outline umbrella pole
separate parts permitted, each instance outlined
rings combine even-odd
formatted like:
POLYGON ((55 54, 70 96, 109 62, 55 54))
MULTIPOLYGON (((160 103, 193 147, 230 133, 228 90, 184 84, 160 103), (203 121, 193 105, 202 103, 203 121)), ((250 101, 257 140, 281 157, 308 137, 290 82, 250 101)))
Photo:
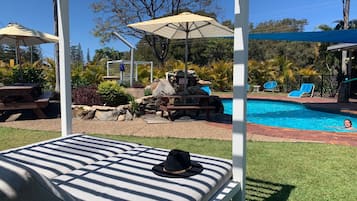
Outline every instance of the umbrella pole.
POLYGON ((16 49, 15 47, 16 51, 16 64, 20 65, 19 66, 19 70, 20 76, 19 81, 22 82, 23 82, 23 73, 20 61, 20 52, 19 43, 17 39, 16 41, 16 45, 15 43, 16 49))
POLYGON ((187 75, 188 71, 187 70, 188 52, 188 24, 186 21, 186 31, 185 46, 185 66, 184 81, 184 94, 187 94, 187 83, 188 85, 187 75))

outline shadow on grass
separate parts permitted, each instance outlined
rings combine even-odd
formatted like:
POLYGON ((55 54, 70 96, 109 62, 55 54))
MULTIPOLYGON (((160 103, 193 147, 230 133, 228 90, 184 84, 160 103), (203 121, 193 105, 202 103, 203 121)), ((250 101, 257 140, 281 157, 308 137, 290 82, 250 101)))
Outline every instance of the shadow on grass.
POLYGON ((259 180, 260 179, 247 178, 246 183, 246 200, 249 201, 287 201, 290 195, 290 194, 295 187, 295 186, 284 184, 275 183, 267 181, 259 180))

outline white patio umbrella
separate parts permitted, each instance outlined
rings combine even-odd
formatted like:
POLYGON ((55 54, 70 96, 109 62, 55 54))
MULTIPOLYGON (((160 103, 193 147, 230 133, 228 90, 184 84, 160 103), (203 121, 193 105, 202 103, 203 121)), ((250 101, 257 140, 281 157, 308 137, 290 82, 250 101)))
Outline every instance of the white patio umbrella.
POLYGON ((2 44, 11 45, 16 47, 16 56, 18 64, 19 62, 19 46, 30 46, 37 45, 45 43, 57 43, 58 41, 58 37, 50 34, 31 29, 25 27, 19 24, 14 23, 10 23, 5 27, 0 29, 0 44, 2 44))
POLYGON ((185 77, 184 88, 186 93, 187 83, 187 71, 188 49, 188 39, 198 38, 217 37, 229 37, 233 36, 233 30, 227 27, 220 24, 212 18, 195 14, 188 12, 184 12, 177 15, 141 22, 128 25, 130 27, 145 31, 149 33, 155 34, 169 39, 185 39, 185 77))

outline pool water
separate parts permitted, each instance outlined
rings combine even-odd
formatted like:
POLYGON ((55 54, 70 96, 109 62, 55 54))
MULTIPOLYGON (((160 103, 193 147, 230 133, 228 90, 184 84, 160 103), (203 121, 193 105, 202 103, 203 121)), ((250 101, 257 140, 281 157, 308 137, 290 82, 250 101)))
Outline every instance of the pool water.
MULTIPOLYGON (((273 126, 277 127, 298 129, 303 130, 311 130, 333 132, 356 132, 357 130, 346 130, 343 125, 344 119, 351 119, 352 122, 357 122, 357 118, 345 115, 339 114, 330 113, 318 111, 308 109, 302 104, 278 101, 256 100, 248 100, 247 107, 247 122, 254 123, 269 126, 273 126)), ((222 102, 224 106, 224 114, 232 114, 232 99, 223 99, 222 102)))

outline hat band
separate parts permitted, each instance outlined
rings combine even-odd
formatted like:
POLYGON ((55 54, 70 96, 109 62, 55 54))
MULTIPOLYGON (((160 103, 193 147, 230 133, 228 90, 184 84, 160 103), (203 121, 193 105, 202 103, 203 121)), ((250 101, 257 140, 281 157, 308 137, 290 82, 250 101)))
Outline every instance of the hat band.
POLYGON ((163 168, 163 171, 166 172, 173 174, 180 174, 184 173, 192 168, 192 166, 190 166, 187 168, 182 170, 172 171, 168 170, 165 168, 163 168))

